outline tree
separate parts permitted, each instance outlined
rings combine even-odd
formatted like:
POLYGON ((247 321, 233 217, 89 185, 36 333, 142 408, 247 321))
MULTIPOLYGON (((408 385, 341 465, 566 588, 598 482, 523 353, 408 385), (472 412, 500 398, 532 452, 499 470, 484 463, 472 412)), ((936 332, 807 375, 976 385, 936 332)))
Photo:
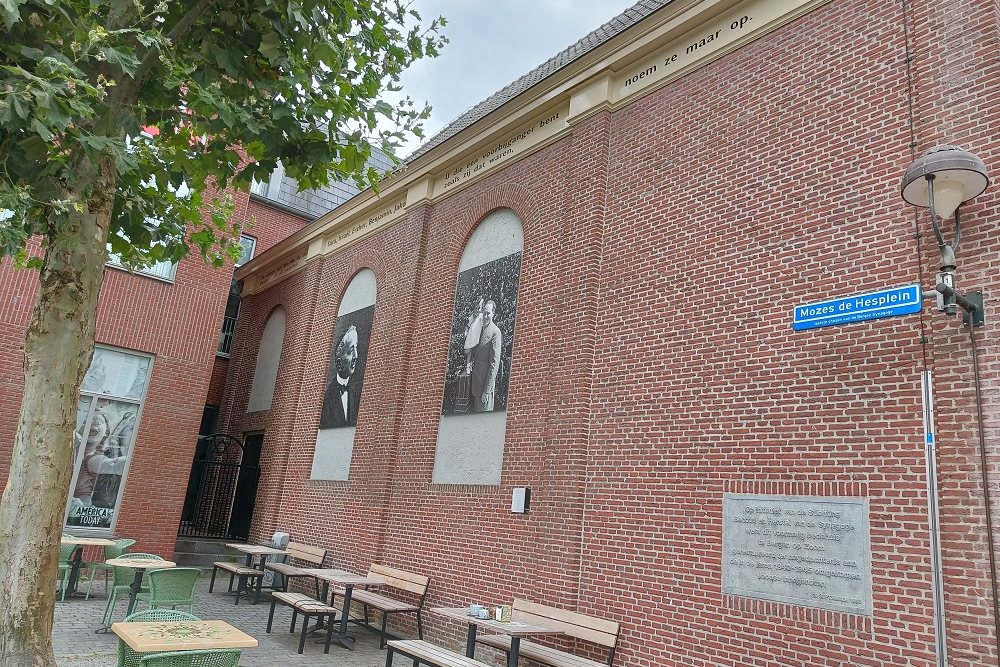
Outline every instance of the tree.
POLYGON ((7 486, 0 504, 0 655, 1 665, 54 665, 51 631, 60 534, 72 469, 71 446, 81 382, 93 354, 96 305, 109 248, 130 266, 183 258, 192 249, 217 266, 236 250, 240 229, 227 219, 231 206, 221 194, 228 187, 247 189, 254 178, 265 179, 280 161, 305 189, 346 177, 373 186, 379 175, 364 166, 374 143, 390 153, 408 133, 418 134, 428 111, 408 99, 394 106, 382 100, 385 90, 396 90, 400 72, 418 58, 436 55, 444 40, 439 34, 440 18, 421 28, 420 17, 401 0, 0 0, 0 254, 39 271, 40 290, 25 341, 25 386, 7 486))

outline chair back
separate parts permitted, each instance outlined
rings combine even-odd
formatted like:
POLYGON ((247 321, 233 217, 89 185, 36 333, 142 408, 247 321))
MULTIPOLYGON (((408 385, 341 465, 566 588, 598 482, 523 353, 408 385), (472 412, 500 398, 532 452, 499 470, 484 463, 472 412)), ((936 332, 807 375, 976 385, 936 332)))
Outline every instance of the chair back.
POLYGON ((118 539, 115 545, 107 545, 103 547, 105 560, 119 557, 125 554, 128 548, 135 544, 135 539, 118 539))
MULTIPOLYGON (((196 621, 200 619, 192 614, 180 611, 165 609, 150 609, 134 613, 123 620, 127 622, 153 622, 176 621, 196 621)), ((138 653, 125 642, 119 638, 118 643, 118 667, 138 667, 143 656, 149 654, 138 653)))
POLYGON ((139 662, 139 667, 238 667, 241 651, 237 649, 216 649, 214 650, 195 650, 171 652, 145 655, 139 662))
POLYGON ((68 563, 72 557, 78 545, 70 544, 60 544, 60 554, 59 563, 68 563))
MULTIPOLYGON (((130 586, 135 576, 135 570, 126 567, 114 566, 114 586, 130 586)), ((131 559, 140 560, 164 560, 161 556, 145 553, 131 553, 127 556, 131 559)))
POLYGON ((156 622, 179 621, 197 621, 201 620, 198 616, 183 611, 167 609, 147 609, 128 616, 122 621, 127 622, 156 622))
POLYGON ((193 605, 196 585, 201 573, 200 568, 181 567, 162 570, 153 570, 148 573, 149 588, 150 592, 149 605, 151 609, 180 605, 184 606, 193 605))

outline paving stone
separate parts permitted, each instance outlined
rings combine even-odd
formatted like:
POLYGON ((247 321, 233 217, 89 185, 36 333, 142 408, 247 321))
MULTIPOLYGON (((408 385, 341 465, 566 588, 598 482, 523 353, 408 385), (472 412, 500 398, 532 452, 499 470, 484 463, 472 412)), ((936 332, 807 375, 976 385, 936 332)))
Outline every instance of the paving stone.
MULTIPOLYGON (((243 650, 240 666, 337 667, 385 667, 385 652, 379 649, 378 633, 352 625, 348 632, 357 639, 353 652, 332 643, 329 654, 324 654, 322 644, 315 644, 311 638, 307 641, 303 655, 296 654, 299 635, 287 632, 292 614, 288 608, 277 607, 272 634, 267 634, 266 627, 270 603, 265 593, 257 606, 243 600, 235 606, 233 597, 221 594, 226 589, 225 579, 218 579, 215 592, 208 593, 208 577, 204 576, 198 583, 193 613, 203 619, 222 619, 258 639, 260 646, 243 650)), ((117 663, 117 638, 113 633, 97 634, 106 604, 103 579, 94 582, 94 593, 88 601, 80 597, 57 602, 53 635, 56 658, 60 667, 114 667, 117 663)), ((127 601, 121 601, 116 605, 114 620, 121 620, 125 614, 127 601)), ((411 662, 396 656, 393 664, 410 666, 411 662)), ((80 589, 86 591, 84 581, 80 589)))

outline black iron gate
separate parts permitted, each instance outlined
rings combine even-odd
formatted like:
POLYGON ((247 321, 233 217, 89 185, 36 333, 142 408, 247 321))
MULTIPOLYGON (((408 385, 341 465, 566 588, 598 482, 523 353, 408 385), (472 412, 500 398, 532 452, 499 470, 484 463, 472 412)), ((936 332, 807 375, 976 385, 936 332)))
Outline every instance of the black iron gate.
POLYGON ((214 434, 199 437, 179 526, 179 536, 233 539, 247 539, 255 501, 260 472, 259 461, 259 438, 248 436, 246 447, 235 437, 225 434, 214 434))

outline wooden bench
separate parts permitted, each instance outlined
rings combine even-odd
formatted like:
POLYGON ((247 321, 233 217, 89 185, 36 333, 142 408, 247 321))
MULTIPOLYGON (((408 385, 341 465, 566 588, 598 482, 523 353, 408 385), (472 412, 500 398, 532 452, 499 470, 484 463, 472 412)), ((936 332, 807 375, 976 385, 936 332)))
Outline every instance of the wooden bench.
POLYGON ((290 628, 291 633, 295 632, 296 621, 299 614, 303 616, 301 633, 299 642, 298 653, 303 654, 305 640, 308 633, 308 618, 315 616, 322 622, 324 617, 328 617, 325 623, 327 630, 324 654, 329 652, 335 618, 338 610, 318 600, 301 593, 295 593, 284 591, 276 591, 271 593, 272 600, 266 630, 269 634, 271 632, 276 603, 281 603, 292 608, 292 616, 290 628))
MULTIPOLYGON (((351 601, 362 603, 364 607, 364 621, 350 621, 361 623, 367 627, 372 627, 369 621, 369 606, 383 613, 380 634, 380 648, 385 648, 387 636, 386 631, 389 614, 414 613, 416 617, 418 636, 422 640, 422 624, 421 613, 430 579, 425 576, 386 566, 374 564, 370 566, 369 575, 379 576, 385 582, 378 587, 404 591, 417 601, 411 602, 370 590, 352 590, 351 601)), ((333 596, 344 595, 344 590, 335 590, 333 596)))
POLYGON ((216 575, 219 569, 230 573, 230 578, 228 588, 228 592, 232 592, 234 578, 238 579, 235 604, 239 605, 239 600, 244 590, 249 597, 251 588, 248 585, 248 581, 263 576, 263 571, 254 567, 247 566, 239 563, 226 561, 218 561, 213 563, 213 569, 210 583, 209 592, 213 592, 216 575))
POLYGON ((485 664, 462 654, 454 652, 423 640, 392 640, 387 642, 387 648, 386 667, 393 667, 394 653, 398 653, 412 660, 415 667, 420 664, 430 665, 436 667, 484 667, 485 664))
MULTIPOLYGON (((522 640, 519 649, 520 656, 553 667, 606 667, 612 665, 620 633, 620 623, 535 603, 526 600, 514 599, 511 620, 561 629, 564 634, 608 649, 607 659, 603 663, 535 642, 522 640)), ((476 638, 476 642, 509 653, 511 637, 507 635, 484 635, 476 638)))
MULTIPOLYGON (((289 579, 296 578, 313 577, 299 567, 291 564, 287 561, 291 559, 313 567, 322 567, 327 551, 321 548, 295 542, 289 542, 285 550, 286 562, 268 562, 265 566, 265 571, 270 571, 283 576, 283 584, 280 590, 287 592, 289 579)), ((319 581, 315 579, 316 599, 321 598, 319 581)))

